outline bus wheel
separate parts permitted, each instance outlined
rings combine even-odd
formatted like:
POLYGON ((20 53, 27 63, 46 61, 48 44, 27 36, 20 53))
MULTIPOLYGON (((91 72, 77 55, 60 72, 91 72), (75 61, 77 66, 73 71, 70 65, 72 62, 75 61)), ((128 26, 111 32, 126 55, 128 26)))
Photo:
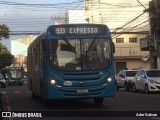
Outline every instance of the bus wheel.
POLYGON ((104 98, 94 98, 94 101, 95 105, 101 106, 103 104, 104 98))
POLYGON ((115 90, 118 91, 119 91, 119 87, 117 83, 115 83, 115 90))
POLYGON ((116 91, 119 91, 119 87, 120 86, 116 85, 116 91))
POLYGON ((49 106, 49 100, 47 99, 43 96, 43 92, 42 83, 41 84, 41 92, 40 99, 42 104, 47 107, 49 106))

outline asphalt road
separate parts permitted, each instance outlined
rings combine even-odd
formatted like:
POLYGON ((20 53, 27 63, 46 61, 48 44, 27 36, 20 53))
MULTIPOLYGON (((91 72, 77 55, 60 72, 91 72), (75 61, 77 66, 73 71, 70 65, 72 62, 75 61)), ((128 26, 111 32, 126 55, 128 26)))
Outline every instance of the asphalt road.
POLYGON ((75 100, 65 101, 67 100, 53 102, 48 106, 44 106, 41 102, 40 100, 36 100, 31 98, 31 93, 28 89, 26 84, 22 86, 15 85, 13 86, 7 86, 7 88, 3 88, 2 91, 2 104, 5 111, 6 112, 11 111, 17 113, 23 113, 23 115, 27 114, 27 118, 16 117, 12 117, 4 118, 4 120, 24 120, 22 119, 29 120, 35 119, 42 120, 76 120, 90 120, 88 119, 97 120, 150 120, 160 120, 160 117, 154 116, 152 116, 160 113, 160 93, 145 94, 142 92, 135 93, 131 92, 125 92, 122 88, 121 90, 116 92, 116 96, 112 98, 105 98, 103 106, 98 106, 94 105, 93 100, 89 99, 90 100, 75 100), (25 112, 37 112, 37 111, 41 114, 43 118, 29 118, 27 113, 25 112), (150 113, 154 114, 150 117, 146 116, 142 116, 140 117, 140 115, 146 114, 150 114, 150 113), (42 115, 46 114, 47 114, 53 117, 49 117, 46 118, 42 115), (136 114, 139 115, 139 116, 136 116, 136 114))

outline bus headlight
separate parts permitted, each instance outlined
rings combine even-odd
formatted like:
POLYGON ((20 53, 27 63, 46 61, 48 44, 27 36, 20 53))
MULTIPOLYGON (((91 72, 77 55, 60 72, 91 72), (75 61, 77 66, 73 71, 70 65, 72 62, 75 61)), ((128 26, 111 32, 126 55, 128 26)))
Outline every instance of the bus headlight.
POLYGON ((112 77, 109 77, 107 80, 107 82, 112 82, 112 77))
POLYGON ((51 81, 50 79, 50 84, 53 85, 57 84, 56 83, 56 82, 53 78, 51 81))

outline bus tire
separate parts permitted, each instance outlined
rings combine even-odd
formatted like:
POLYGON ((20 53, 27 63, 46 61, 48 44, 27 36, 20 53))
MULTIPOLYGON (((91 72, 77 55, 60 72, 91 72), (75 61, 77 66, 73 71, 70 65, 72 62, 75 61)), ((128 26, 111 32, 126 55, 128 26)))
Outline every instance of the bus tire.
POLYGON ((98 98, 94 98, 94 102, 95 104, 96 105, 100 106, 103 105, 104 98, 102 97, 98 98))
POLYGON ((44 97, 43 93, 43 89, 44 89, 42 85, 42 79, 40 85, 41 92, 40 99, 42 104, 47 107, 49 106, 49 100, 44 97))
POLYGON ((119 91, 119 87, 116 81, 115 86, 115 90, 118 91, 119 91))

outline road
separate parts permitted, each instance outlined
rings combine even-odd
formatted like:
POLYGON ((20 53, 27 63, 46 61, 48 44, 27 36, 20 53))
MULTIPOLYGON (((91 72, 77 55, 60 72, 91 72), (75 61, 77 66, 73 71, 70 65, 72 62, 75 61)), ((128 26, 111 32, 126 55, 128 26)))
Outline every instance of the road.
MULTIPOLYGON (((116 96, 114 97, 109 98, 105 98, 103 106, 95 106, 92 100, 79 100, 65 101, 67 100, 52 102, 49 106, 45 106, 40 102, 41 101, 36 99, 36 100, 31 98, 31 91, 28 91, 27 84, 21 86, 16 85, 12 86, 7 86, 7 88, 3 88, 2 91, 2 101, 3 107, 5 111, 19 112, 23 113, 28 112, 34 112, 38 111, 38 112, 42 113, 42 115, 46 113, 46 111, 50 111, 47 113, 52 116, 52 117, 48 117, 46 118, 42 116, 42 118, 36 118, 39 120, 51 120, 49 119, 56 120, 70 120, 74 119, 79 120, 86 120, 90 119, 95 120, 121 120, 119 119, 126 120, 144 120, 160 120, 160 118, 155 116, 147 117, 139 117, 141 116, 136 117, 136 113, 139 114, 148 111, 147 113, 151 113, 153 114, 160 113, 160 93, 145 94, 142 92, 135 93, 131 92, 125 92, 122 88, 121 90, 116 92, 116 96), (131 118, 128 114, 132 113, 131 118), (70 113, 65 113, 67 112, 65 111, 70 111, 70 113), (107 116, 107 114, 109 114, 112 116, 107 116), (74 115, 72 116, 71 111, 74 115), (116 115, 120 116, 122 117, 116 117, 118 116, 116 115), (68 114, 69 117, 67 117, 67 114, 68 114), (135 117, 132 116, 135 114, 135 117), (75 116, 77 115, 78 117, 75 116)), ((3 120, 19 120, 24 119, 28 120, 37 119, 35 118, 26 118, 14 117, 16 118, 9 117, 11 118, 6 118, 3 120)))

